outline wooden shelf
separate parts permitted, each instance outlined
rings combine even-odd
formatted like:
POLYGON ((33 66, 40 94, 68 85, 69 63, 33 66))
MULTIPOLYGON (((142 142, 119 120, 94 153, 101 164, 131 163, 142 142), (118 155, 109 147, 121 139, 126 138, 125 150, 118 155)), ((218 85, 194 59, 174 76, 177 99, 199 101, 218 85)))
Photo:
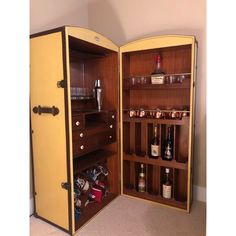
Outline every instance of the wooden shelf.
POLYGON ((72 114, 73 115, 82 114, 86 115, 95 114, 107 113, 111 110, 107 111, 109 110, 105 110, 89 109, 73 109, 72 114))
POLYGON ((147 192, 142 193, 135 191, 137 190, 124 188, 123 191, 123 193, 131 196, 136 197, 143 199, 152 201, 164 204, 171 206, 176 207, 183 209, 187 209, 187 205, 186 201, 178 201, 173 198, 169 199, 166 199, 159 195, 157 195, 151 194, 147 192))
POLYGON ((189 117, 184 117, 180 120, 168 119, 162 119, 146 118, 137 118, 133 117, 131 118, 126 114, 124 115, 123 116, 123 122, 133 122, 138 123, 136 122, 147 123, 163 124, 172 125, 184 125, 188 123, 189 121, 189 117))
POLYGON ((91 100, 95 98, 92 96, 71 96, 71 100, 91 100))
POLYGON ((118 196, 118 195, 113 193, 109 193, 100 203, 96 202, 94 203, 90 203, 84 208, 83 209, 81 216, 78 220, 75 221, 75 229, 77 230, 82 226, 89 220, 94 216, 108 204, 118 196))
POLYGON ((186 170, 188 169, 188 163, 182 163, 178 162, 175 160, 170 161, 162 160, 161 156, 160 158, 159 156, 158 159, 154 159, 150 158, 147 156, 141 157, 134 154, 131 155, 124 153, 123 158, 123 160, 127 161, 136 162, 147 164, 172 168, 186 170))
POLYGON ((190 87, 190 79, 186 79, 181 83, 163 84, 143 84, 131 85, 127 85, 122 88, 125 90, 155 90, 162 89, 160 90, 177 89, 189 89, 190 87))
POLYGON ((96 164, 100 162, 104 162, 107 158, 112 157, 115 153, 115 152, 104 150, 98 150, 91 153, 78 157, 74 158, 73 165, 74 165, 73 167, 74 171, 74 175, 96 164))

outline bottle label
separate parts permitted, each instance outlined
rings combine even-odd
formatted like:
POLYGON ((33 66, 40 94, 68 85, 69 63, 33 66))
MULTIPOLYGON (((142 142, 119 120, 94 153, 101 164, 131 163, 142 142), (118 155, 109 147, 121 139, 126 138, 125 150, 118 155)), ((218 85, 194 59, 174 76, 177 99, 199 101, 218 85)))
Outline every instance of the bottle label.
POLYGON ((165 158, 168 159, 172 159, 172 151, 170 145, 168 144, 165 151, 165 158))
POLYGON ((154 156, 159 156, 159 146, 157 145, 151 145, 151 155, 154 156))
POLYGON ((151 76, 151 80, 152 84, 163 84, 164 82, 164 75, 160 74, 161 75, 156 74, 151 76))
POLYGON ((141 192, 145 192, 145 179, 144 178, 140 178, 139 181, 138 188, 140 193, 141 192))
POLYGON ((163 197, 169 199, 171 198, 171 188, 172 186, 171 185, 167 185, 163 184, 163 197))

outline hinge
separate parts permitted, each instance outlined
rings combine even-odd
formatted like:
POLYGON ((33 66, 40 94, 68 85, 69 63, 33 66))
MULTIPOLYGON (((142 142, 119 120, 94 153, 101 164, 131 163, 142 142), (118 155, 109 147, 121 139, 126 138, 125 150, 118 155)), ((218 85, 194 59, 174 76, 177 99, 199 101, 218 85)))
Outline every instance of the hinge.
POLYGON ((65 80, 61 80, 57 82, 57 87, 60 88, 66 88, 67 86, 67 81, 65 80))
POLYGON ((61 187, 67 190, 70 190, 71 187, 70 183, 66 182, 62 182, 61 185, 61 187))

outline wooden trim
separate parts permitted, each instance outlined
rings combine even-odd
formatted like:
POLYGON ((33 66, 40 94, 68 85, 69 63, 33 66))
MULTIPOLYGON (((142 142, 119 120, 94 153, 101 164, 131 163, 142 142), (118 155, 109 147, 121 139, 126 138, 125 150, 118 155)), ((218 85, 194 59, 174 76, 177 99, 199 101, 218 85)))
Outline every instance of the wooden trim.
POLYGON ((120 97, 119 98, 120 110, 119 114, 120 122, 119 120, 120 132, 120 172, 121 180, 120 178, 121 196, 123 193, 123 183, 124 185, 123 177, 124 179, 123 172, 123 87, 122 64, 122 55, 120 51, 119 52, 119 58, 118 62, 119 66, 119 93, 120 97))
POLYGON ((61 27, 56 28, 44 31, 43 31, 33 34, 30 35, 30 38, 33 38, 46 35, 49 34, 59 32, 63 32, 63 31, 65 28, 65 26, 61 26, 61 27))
MULTIPOLYGON (((64 98, 67 99, 67 106, 68 104, 67 112, 68 126, 67 128, 69 133, 68 134, 69 140, 72 141, 68 143, 69 147, 69 154, 70 158, 68 160, 68 168, 70 168, 70 173, 73 173, 73 155, 72 136, 72 118, 71 105, 71 101, 70 84, 70 68, 69 45, 69 41, 68 36, 67 27, 65 27, 65 56, 66 60, 65 62, 66 70, 65 68, 66 73, 67 85, 67 97, 64 98)), ((70 201, 71 205, 71 214, 72 218, 71 220, 72 226, 71 224, 72 230, 72 234, 76 233, 75 232, 75 228, 74 209, 74 196, 72 193, 71 195, 70 201)), ((74 188, 73 175, 70 175, 71 193, 74 188)))
POLYGON ((190 108, 189 127, 189 144, 188 157, 189 155, 188 164, 188 171, 187 190, 187 211, 190 212, 191 202, 191 188, 192 190, 191 182, 192 162, 193 156, 192 158, 193 152, 193 143, 194 135, 193 137, 194 131, 194 121, 195 111, 194 113, 195 105, 194 107, 195 99, 195 69, 196 63, 195 59, 196 55, 195 48, 195 43, 193 43, 191 49, 192 50, 191 55, 192 55, 191 60, 192 60, 191 65, 191 77, 190 96, 190 108))
MULTIPOLYGON (((69 227, 69 231, 72 235, 73 231, 72 226, 72 209, 71 194, 72 188, 71 181, 70 159, 70 142, 69 129, 68 110, 68 94, 67 90, 69 89, 67 85, 65 89, 64 87, 64 94, 65 114, 65 123, 66 142, 67 152, 66 156, 67 168, 67 182, 70 183, 71 187, 70 191, 69 189, 68 192, 68 217, 69 227)), ((63 71, 64 81, 68 82, 67 81, 67 76, 66 57, 66 41, 65 26, 62 30, 62 45, 63 65, 63 71)))
POLYGON ((33 129, 32 131, 31 120, 31 105, 29 108, 30 112, 29 110, 30 118, 30 154, 31 162, 32 178, 32 183, 33 197, 33 201, 34 213, 36 212, 36 208, 35 193, 35 183, 34 166, 33 151, 32 137, 33 129))

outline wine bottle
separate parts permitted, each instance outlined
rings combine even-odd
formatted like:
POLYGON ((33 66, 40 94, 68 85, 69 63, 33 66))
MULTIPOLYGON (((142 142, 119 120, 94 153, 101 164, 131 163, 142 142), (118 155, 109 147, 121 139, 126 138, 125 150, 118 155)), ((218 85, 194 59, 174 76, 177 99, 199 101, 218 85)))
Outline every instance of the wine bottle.
POLYGON ((173 158, 173 144, 171 136, 171 127, 168 127, 168 133, 167 138, 165 142, 164 151, 164 159, 167 160, 171 161, 173 158))
POLYGON ((161 69, 161 59, 160 55, 157 55, 156 58, 156 69, 151 75, 151 83, 154 84, 164 84, 164 80, 165 74, 161 69))
POLYGON ((162 187, 162 194, 163 198, 170 199, 172 194, 172 185, 171 181, 169 177, 170 170, 169 168, 165 168, 165 177, 162 187))
POLYGON ((159 154, 160 156, 159 149, 160 151, 159 146, 159 138, 157 136, 157 126, 155 126, 154 129, 154 137, 151 142, 151 157, 154 158, 158 158, 159 154))
POLYGON ((139 174, 138 187, 138 191, 141 192, 145 192, 146 186, 145 176, 144 169, 144 164, 141 164, 140 172, 139 174))

